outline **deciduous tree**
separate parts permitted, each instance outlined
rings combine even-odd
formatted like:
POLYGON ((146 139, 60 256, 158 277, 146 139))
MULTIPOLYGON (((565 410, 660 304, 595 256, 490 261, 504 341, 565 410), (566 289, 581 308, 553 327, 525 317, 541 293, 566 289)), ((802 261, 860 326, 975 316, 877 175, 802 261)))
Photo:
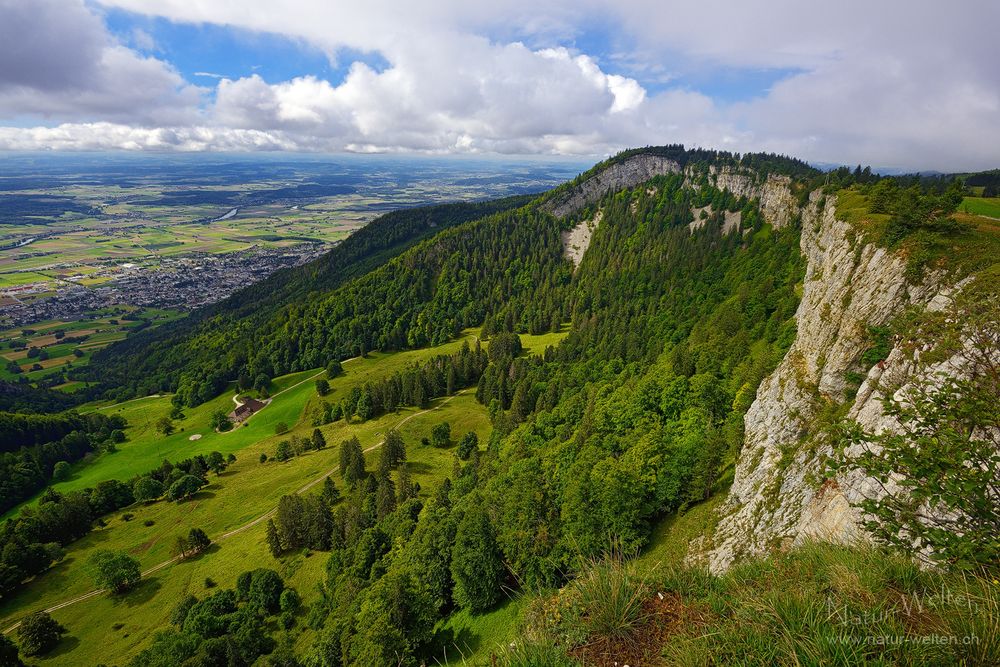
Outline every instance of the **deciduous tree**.
POLYGON ((100 550, 94 553, 88 560, 95 583, 100 588, 105 588, 116 594, 120 594, 132 589, 138 584, 141 578, 141 573, 139 561, 125 552, 119 551, 100 550))

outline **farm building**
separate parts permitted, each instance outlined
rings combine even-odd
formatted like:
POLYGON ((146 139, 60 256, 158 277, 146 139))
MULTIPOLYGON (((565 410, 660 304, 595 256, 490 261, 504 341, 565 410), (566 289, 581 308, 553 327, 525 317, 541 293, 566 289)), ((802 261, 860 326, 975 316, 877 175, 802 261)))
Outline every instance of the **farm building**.
POLYGON ((235 423, 242 422, 266 406, 266 403, 257 400, 253 398, 247 398, 233 410, 228 416, 231 421, 235 423))

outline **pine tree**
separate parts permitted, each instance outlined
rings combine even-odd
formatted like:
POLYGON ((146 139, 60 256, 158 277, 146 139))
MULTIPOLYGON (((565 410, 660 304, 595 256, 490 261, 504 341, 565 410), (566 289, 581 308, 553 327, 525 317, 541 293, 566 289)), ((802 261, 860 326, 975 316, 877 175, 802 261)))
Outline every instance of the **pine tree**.
POLYGON ((357 415, 362 422, 372 418, 375 414, 373 403, 372 394, 370 386, 366 383, 357 404, 357 415))
POLYGON ((327 444, 325 438, 322 433, 318 428, 314 428, 311 439, 313 448, 317 450, 321 450, 325 448, 327 444))
POLYGON ((393 429, 386 434, 380 455, 380 469, 388 471, 397 467, 401 463, 406 461, 406 455, 405 444, 399 432, 393 429))
POLYGON ((349 487, 353 489, 366 475, 364 458, 360 443, 356 436, 346 440, 341 444, 339 465, 342 477, 349 487))
POLYGON ((398 503, 402 504, 408 500, 417 496, 416 491, 409 473, 406 468, 405 464, 400 464, 397 469, 398 487, 398 503))
POLYGON ((414 387, 412 403, 422 409, 428 408, 429 400, 426 392, 421 382, 418 381, 414 387))
POLYGON ((379 476, 378 485, 376 491, 376 515, 379 520, 390 514, 396 509, 396 498, 395 487, 388 473, 379 476))
POLYGON ((276 526, 273 520, 269 519, 266 526, 266 538, 269 549, 273 557, 278 558, 282 552, 282 547, 276 526))
POLYGON ((482 507, 473 505, 459 523, 452 552, 451 570, 454 583, 454 598, 457 604, 474 612, 486 610, 495 604, 499 598, 503 572, 503 565, 492 527, 485 511, 482 507))
POLYGON ((321 496, 327 506, 333 506, 340 498, 340 493, 331 477, 327 476, 324 481, 321 496))

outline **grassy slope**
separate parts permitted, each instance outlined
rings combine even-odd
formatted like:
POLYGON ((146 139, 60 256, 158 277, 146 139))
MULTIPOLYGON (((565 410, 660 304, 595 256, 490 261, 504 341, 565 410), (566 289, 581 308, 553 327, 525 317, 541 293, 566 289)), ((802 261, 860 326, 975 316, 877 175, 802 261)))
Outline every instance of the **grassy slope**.
MULTIPOLYGON (((195 526, 204 529, 213 540, 272 509, 280 497, 318 479, 337 467, 339 442, 355 434, 365 448, 377 447, 388 429, 398 427, 407 443, 411 476, 428 496, 452 469, 453 449, 423 448, 418 443, 438 422, 449 421, 455 441, 467 431, 476 431, 483 442, 491 430, 484 408, 475 402, 473 388, 454 397, 435 401, 430 412, 410 408, 359 425, 340 422, 321 427, 330 447, 281 463, 257 463, 260 452, 273 453, 276 442, 294 433, 306 436, 313 430, 304 416, 311 400, 317 400, 309 371, 276 380, 277 388, 295 387, 277 397, 273 404, 250 420, 250 425, 231 434, 210 434, 193 443, 186 439, 209 415, 212 408, 188 410, 185 433, 161 439, 149 425, 170 407, 168 397, 143 399, 103 409, 121 411, 135 421, 129 430, 130 442, 119 451, 82 468, 63 488, 77 487, 118 475, 126 477, 161 461, 158 447, 171 447, 179 451, 239 451, 237 462, 220 477, 210 476, 210 485, 187 503, 162 502, 127 509, 135 518, 124 523, 120 513, 107 517, 107 525, 68 547, 68 557, 10 599, 0 602, 0 629, 6 629, 25 614, 89 592, 94 588, 85 566, 88 556, 98 549, 126 550, 139 559, 144 570, 170 558, 173 540, 195 526), (289 434, 273 436, 273 424, 282 418, 294 426, 289 434)), ((71 632, 41 664, 70 665, 125 662, 147 644, 154 631, 166 625, 171 608, 186 594, 204 595, 206 576, 222 587, 232 587, 239 572, 263 566, 274 567, 299 591, 307 605, 316 598, 315 584, 325 576, 326 554, 296 554, 275 562, 263 541, 264 522, 219 541, 211 552, 191 561, 174 564, 148 576, 136 590, 121 598, 95 597, 52 613, 71 632)), ((347 362, 344 375, 330 382, 334 399, 362 381, 388 374, 417 359, 459 348, 461 339, 437 348, 372 357, 347 362)), ((526 348, 539 351, 558 340, 559 334, 524 338, 526 348)), ((310 636, 300 623, 293 631, 304 645, 310 636)), ((372 468, 378 450, 365 454, 372 468)), ((228 394, 210 403, 232 402, 228 394)), ((333 472, 334 481, 343 489, 339 473, 333 472)))
MULTIPOLYGON (((115 405, 91 405, 81 411, 98 410, 106 414, 119 414, 129 421, 128 442, 119 445, 119 451, 79 462, 73 466, 71 478, 52 486, 62 492, 93 486, 105 479, 128 479, 156 467, 165 459, 174 461, 209 452, 236 453, 252 444, 268 438, 274 440, 275 425, 281 422, 292 425, 297 422, 306 403, 315 397, 314 378, 325 377, 322 370, 315 369, 277 378, 272 386, 273 402, 241 426, 227 433, 215 433, 209 425, 211 414, 219 408, 229 412, 233 407, 233 393, 228 392, 198 407, 185 409, 185 419, 174 422, 179 431, 165 438, 156 428, 156 422, 171 411, 170 396, 146 397, 115 405), (195 434, 203 436, 194 442, 188 438, 195 434)), ((354 387, 394 372, 430 356, 457 351, 466 340, 473 345, 478 330, 470 330, 461 338, 436 348, 395 353, 371 353, 366 358, 349 360, 344 364, 345 374, 331 382, 331 393, 325 400, 337 401, 354 387)), ((540 353, 546 345, 552 344, 563 334, 548 334, 543 336, 525 337, 527 348, 540 353)), ((16 507, 1 518, 16 515, 16 507)))
POLYGON ((959 207, 959 211, 981 216, 986 216, 996 218, 1000 218, 1000 198, 966 197, 959 207))
POLYGON ((452 634, 442 654, 436 658, 443 665, 467 667, 467 665, 488 664, 489 656, 496 652, 497 648, 518 639, 521 630, 523 613, 530 600, 528 596, 519 594, 494 609, 482 614, 474 615, 466 610, 460 610, 438 625, 438 632, 452 634))
MULTIPOLYGON (((1000 254, 1000 220, 990 217, 992 208, 976 207, 976 200, 992 206, 992 200, 978 198, 966 198, 952 217, 969 228, 966 232, 940 237, 915 233, 901 241, 900 248, 905 255, 919 259, 923 264, 944 269, 956 275, 965 275, 982 270, 995 264, 1000 254)), ((868 238, 873 240, 881 238, 890 219, 889 215, 868 213, 867 197, 854 188, 837 192, 837 217, 847 221, 868 238)))

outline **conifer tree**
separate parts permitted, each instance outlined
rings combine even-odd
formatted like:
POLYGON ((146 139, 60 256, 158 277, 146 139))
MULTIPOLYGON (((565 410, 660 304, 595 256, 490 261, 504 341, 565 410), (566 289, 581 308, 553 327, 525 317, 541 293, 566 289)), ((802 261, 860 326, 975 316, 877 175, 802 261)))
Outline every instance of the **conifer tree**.
POLYGON ((389 474, 385 473, 379 475, 378 485, 376 491, 376 514, 378 519, 382 519, 392 513, 396 508, 396 498, 395 487, 389 474))
POLYGON ((327 476, 324 481, 321 496, 324 502, 327 506, 331 506, 337 502, 340 498, 340 493, 331 476, 327 476))
POLYGON ((321 450, 325 448, 327 443, 320 429, 315 428, 312 433, 311 441, 313 449, 317 450, 321 450))
POLYGON ((266 526, 266 540, 270 551, 273 557, 278 558, 282 552, 282 547, 276 526, 273 520, 269 519, 266 526))
POLYGON ((360 443, 356 436, 346 440, 341 444, 339 466, 341 475, 350 488, 354 489, 356 486, 366 475, 364 458, 360 443))
POLYGON ((451 570, 454 583, 454 597, 457 604, 474 612, 486 610, 495 604, 499 599, 503 570, 503 565, 492 527, 485 511, 481 506, 473 505, 467 512, 458 525, 452 555, 451 570))

